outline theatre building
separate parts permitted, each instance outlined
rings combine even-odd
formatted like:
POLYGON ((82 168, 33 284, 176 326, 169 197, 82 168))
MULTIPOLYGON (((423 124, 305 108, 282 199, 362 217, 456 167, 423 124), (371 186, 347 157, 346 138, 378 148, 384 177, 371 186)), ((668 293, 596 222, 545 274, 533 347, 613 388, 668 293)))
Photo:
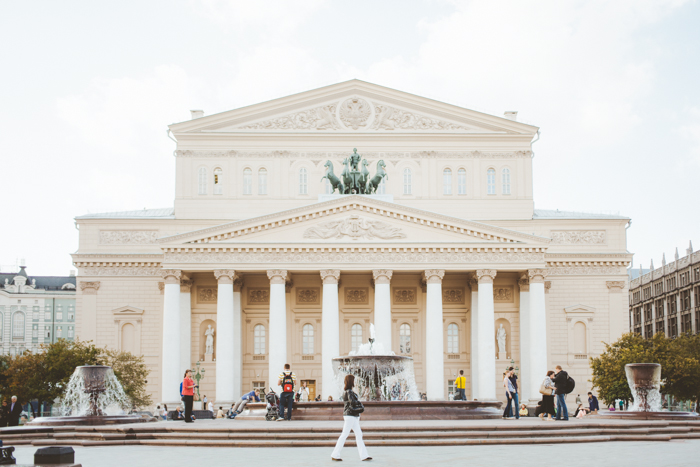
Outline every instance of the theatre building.
MULTIPOLYGON (((284 363, 290 363, 299 380, 308 382, 314 395, 337 396, 330 359, 349 353, 369 339, 370 323, 376 326, 376 341, 397 354, 413 357, 418 389, 432 400, 447 399, 460 369, 465 371, 469 399, 503 399, 502 373, 511 364, 519 369, 522 399, 540 399, 538 389, 546 371, 560 364, 574 376, 581 394, 589 388, 589 359, 628 329, 626 268, 632 256, 626 250, 627 217, 534 209, 531 142, 538 137, 538 127, 517 121, 517 112, 493 116, 357 80, 353 80, 213 115, 193 110, 191 120, 169 126, 177 145, 174 207, 77 216, 81 242, 72 260, 78 269, 77 338, 143 355, 151 371, 147 384, 156 401, 176 402, 184 370, 199 363, 206 371, 200 391, 221 406, 253 388, 275 386, 284 363)), ((585 191, 572 180, 571 189, 585 191)))

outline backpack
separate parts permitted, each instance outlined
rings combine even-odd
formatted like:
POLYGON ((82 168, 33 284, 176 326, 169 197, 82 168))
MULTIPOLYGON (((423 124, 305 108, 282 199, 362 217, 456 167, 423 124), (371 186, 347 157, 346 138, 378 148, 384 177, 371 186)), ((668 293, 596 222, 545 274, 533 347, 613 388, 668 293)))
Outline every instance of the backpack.
POLYGON ((575 388, 575 381, 571 376, 567 375, 567 384, 565 394, 570 394, 575 388))
POLYGON ((283 372, 282 387, 283 392, 293 392, 294 390, 294 382, 292 377, 292 373, 290 371, 289 373, 283 372))

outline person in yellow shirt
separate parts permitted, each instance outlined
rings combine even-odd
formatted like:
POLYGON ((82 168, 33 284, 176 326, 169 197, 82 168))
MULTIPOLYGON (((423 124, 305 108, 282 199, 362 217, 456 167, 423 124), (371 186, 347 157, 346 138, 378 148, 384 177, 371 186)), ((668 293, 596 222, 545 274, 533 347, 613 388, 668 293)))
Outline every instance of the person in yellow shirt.
POLYGON ((459 373, 460 375, 455 382, 457 394, 455 395, 454 400, 466 400, 465 390, 466 384, 466 379, 463 375, 464 371, 460 369, 459 373))

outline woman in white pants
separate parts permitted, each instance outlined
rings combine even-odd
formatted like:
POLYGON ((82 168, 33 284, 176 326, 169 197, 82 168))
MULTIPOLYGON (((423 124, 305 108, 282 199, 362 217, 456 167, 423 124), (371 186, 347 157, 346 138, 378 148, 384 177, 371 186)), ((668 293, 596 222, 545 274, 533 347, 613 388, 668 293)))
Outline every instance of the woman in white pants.
POLYGON ((332 456, 332 461, 343 461, 340 457, 341 451, 348 436, 351 430, 354 432, 361 461, 368 461, 372 459, 368 454, 362 436, 362 432, 360 426, 360 412, 353 408, 353 402, 357 408, 358 403, 359 405, 357 394, 352 391, 355 379, 353 375, 346 375, 344 382, 344 392, 342 399, 345 403, 343 412, 344 424, 342 432, 333 451, 332 456))

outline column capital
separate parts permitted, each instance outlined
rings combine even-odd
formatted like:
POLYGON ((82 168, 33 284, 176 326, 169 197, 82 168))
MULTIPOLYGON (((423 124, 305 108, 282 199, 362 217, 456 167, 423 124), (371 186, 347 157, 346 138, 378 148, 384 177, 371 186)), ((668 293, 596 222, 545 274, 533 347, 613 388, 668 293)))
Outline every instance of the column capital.
POLYGON ((469 273, 467 281, 473 293, 474 292, 478 292, 478 278, 476 274, 474 273, 469 273))
POLYGON ((383 270, 373 270, 373 278, 375 284, 390 284, 391 279, 393 274, 393 270, 387 270, 381 269, 383 270))
POLYGON ((475 274, 478 280, 479 284, 488 284, 493 282, 497 274, 497 270, 482 269, 480 270, 476 270, 475 274))
POLYGON ((322 279, 323 284, 338 284, 340 277, 340 270, 320 270, 320 274, 322 279))
POLYGON ((242 288, 244 285, 244 280, 242 276, 243 275, 237 274, 236 275, 233 281, 233 286, 234 292, 240 292, 242 288))
POLYGON ((427 284, 441 284, 443 278, 445 274, 445 270, 433 269, 423 271, 423 281, 427 284))
POLYGON ((182 276, 182 271, 174 269, 164 269, 160 270, 161 277, 165 280, 165 284, 179 284, 182 276))
POLYGON ((83 294, 96 294, 100 286, 100 281, 81 281, 80 280, 79 285, 83 294))
POLYGON ((530 283, 543 283, 545 278, 548 274, 548 271, 545 269, 531 269, 533 270, 528 270, 528 274, 530 283))
POLYGON ((529 278, 527 274, 523 274, 518 281, 518 285, 519 287, 521 292, 528 292, 529 290, 529 278))
POLYGON ((194 281, 189 279, 190 278, 185 278, 180 280, 180 289, 181 293, 191 293, 191 289, 194 284, 194 281))
POLYGON ((288 277, 288 273, 287 270, 268 270, 267 273, 271 285, 274 284, 285 284, 288 277))
POLYGON ((218 284, 233 284, 236 277, 236 272, 232 269, 218 269, 213 271, 214 275, 218 282, 218 284))
POLYGON ((552 283, 551 281, 545 281, 545 293, 548 294, 551 287, 552 283))

